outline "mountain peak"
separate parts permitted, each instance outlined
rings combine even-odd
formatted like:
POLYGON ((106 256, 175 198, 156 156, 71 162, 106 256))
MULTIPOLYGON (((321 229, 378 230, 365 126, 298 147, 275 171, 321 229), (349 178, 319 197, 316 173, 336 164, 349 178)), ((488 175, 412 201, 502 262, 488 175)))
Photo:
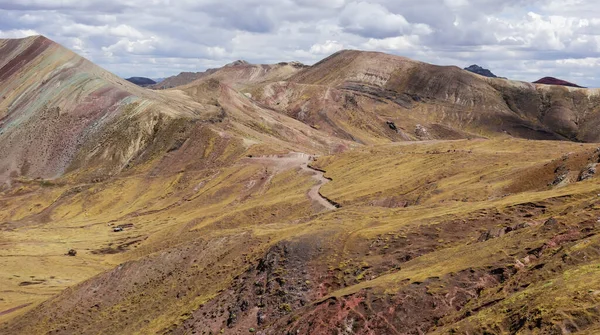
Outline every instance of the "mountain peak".
POLYGON ((560 86, 564 86, 580 88, 585 88, 583 87, 578 85, 564 80, 553 77, 544 77, 532 83, 537 84, 553 85, 560 86))
POLYGON ((470 66, 463 69, 466 70, 470 72, 478 74, 482 76, 493 78, 499 78, 488 69, 486 69, 478 65, 474 64, 470 66))
POLYGON ((226 64, 225 67, 238 66, 246 65, 250 65, 250 63, 244 60, 236 60, 236 61, 226 64))

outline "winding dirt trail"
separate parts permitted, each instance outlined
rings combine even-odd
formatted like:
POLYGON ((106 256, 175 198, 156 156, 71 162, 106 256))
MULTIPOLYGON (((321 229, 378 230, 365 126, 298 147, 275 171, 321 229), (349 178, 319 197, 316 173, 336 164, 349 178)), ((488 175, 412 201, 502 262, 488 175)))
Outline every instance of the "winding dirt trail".
POLYGON ((320 188, 326 183, 330 182, 330 179, 325 178, 323 172, 314 169, 308 166, 308 162, 301 164, 301 169, 310 173, 312 173, 314 179, 316 179, 319 183, 311 188, 308 193, 309 198, 313 199, 329 210, 333 210, 338 207, 333 204, 327 199, 320 194, 320 188))
POLYGON ((308 191, 308 198, 317 202, 322 206, 329 210, 333 210, 339 207, 320 194, 320 188, 331 180, 325 178, 323 172, 312 168, 308 165, 314 156, 303 153, 290 153, 290 154, 279 156, 264 156, 248 158, 249 161, 264 164, 272 168, 274 173, 275 173, 294 168, 299 168, 303 171, 310 173, 314 179, 315 179, 319 182, 308 191))

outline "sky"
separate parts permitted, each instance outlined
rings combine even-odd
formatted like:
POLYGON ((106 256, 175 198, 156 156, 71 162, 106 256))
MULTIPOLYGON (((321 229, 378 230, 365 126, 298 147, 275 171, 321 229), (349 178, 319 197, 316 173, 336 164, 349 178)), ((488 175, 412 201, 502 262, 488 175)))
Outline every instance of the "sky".
POLYGON ((264 0, 0 0, 0 38, 16 38, 41 34, 61 44, 120 76, 166 77, 184 71, 201 71, 241 59, 254 63, 271 63, 296 60, 310 65, 341 49, 373 50, 399 55, 434 64, 464 67, 475 64, 488 68, 497 75, 517 80, 534 81, 545 76, 553 76, 590 87, 600 87, 600 5, 593 0, 264 0))

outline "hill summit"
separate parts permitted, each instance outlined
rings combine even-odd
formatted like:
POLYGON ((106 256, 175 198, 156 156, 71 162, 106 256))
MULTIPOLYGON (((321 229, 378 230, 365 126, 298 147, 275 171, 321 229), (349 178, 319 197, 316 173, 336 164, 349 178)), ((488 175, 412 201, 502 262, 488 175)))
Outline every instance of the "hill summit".
POLYGON ((554 85, 561 86, 565 86, 579 88, 585 88, 583 87, 578 85, 564 80, 552 77, 545 77, 533 82, 536 84, 554 85))
POLYGON ((493 78, 497 78, 498 77, 489 70, 475 64, 465 68, 465 70, 487 77, 493 78))

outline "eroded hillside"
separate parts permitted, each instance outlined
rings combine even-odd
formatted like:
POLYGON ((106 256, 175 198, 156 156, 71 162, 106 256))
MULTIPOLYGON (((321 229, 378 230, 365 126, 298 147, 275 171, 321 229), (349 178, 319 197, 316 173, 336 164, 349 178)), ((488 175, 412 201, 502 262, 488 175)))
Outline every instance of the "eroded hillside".
POLYGON ((496 137, 502 134, 531 139, 569 140, 593 142, 600 140, 597 126, 600 97, 598 90, 576 89, 556 86, 538 85, 495 78, 485 78, 456 67, 431 65, 396 56, 373 52, 341 51, 284 81, 271 83, 256 87, 251 92, 256 99, 277 110, 325 131, 335 136, 367 144, 404 140, 450 139, 484 137, 496 137))
POLYGON ((431 334, 589 333, 599 332, 600 186, 595 175, 600 156, 598 144, 514 138, 565 138, 547 120, 563 120, 550 113, 540 120, 533 97, 544 97, 550 109, 566 108, 580 118, 575 131, 594 140, 595 91, 530 86, 501 79, 485 79, 458 69, 436 67, 393 56, 343 52, 304 70, 287 64, 265 67, 242 64, 226 67, 181 88, 162 91, 144 90, 119 79, 40 36, 20 41, 3 41, 0 53, 16 60, 1 66, 0 90, 8 96, 1 103, 9 109, 0 126, 0 148, 9 153, 0 160, 6 184, 0 198, 0 334, 431 334), (41 147, 42 137, 72 140, 73 147, 41 147), (61 109, 56 121, 48 123, 49 115, 33 103, 61 109), (33 73, 46 73, 50 84, 34 79, 33 73), (7 140, 29 138, 20 146, 9 146, 7 140), (105 93, 125 98, 104 101, 105 93), (46 136, 28 138, 44 129, 46 136))

